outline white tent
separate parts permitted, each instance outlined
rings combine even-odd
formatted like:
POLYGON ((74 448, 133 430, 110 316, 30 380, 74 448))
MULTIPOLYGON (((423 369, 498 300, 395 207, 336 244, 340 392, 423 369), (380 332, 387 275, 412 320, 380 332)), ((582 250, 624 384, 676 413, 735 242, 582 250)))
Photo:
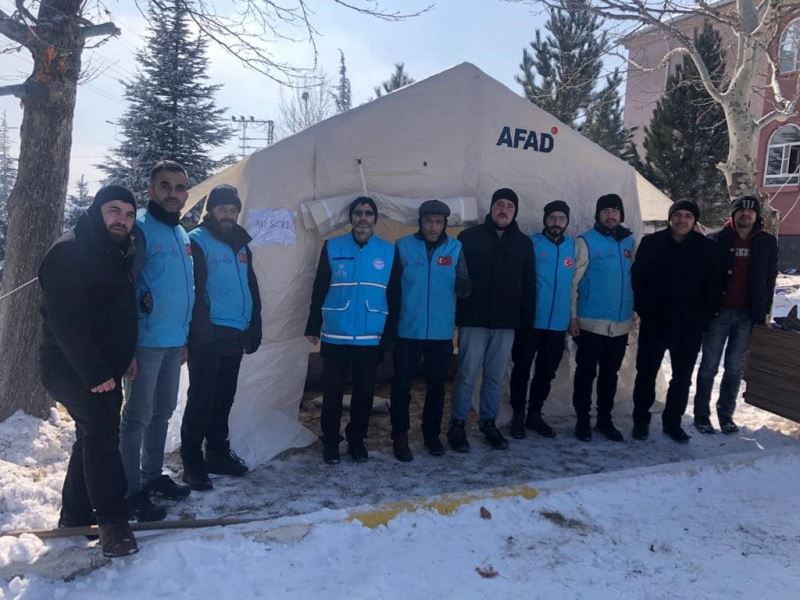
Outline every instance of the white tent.
POLYGON ((434 197, 447 200, 455 213, 451 225, 468 225, 484 219, 493 190, 511 186, 520 196, 518 222, 525 233, 541 229, 542 206, 553 199, 566 200, 572 208, 570 231, 576 234, 592 226, 596 197, 613 191, 625 200, 625 223, 641 236, 641 219, 635 170, 467 62, 317 124, 256 153, 192 189, 189 206, 202 199, 212 187, 223 182, 235 185, 244 201, 241 222, 253 236, 254 267, 263 293, 263 348, 243 360, 237 397, 231 416, 232 445, 249 464, 262 463, 283 450, 312 443, 314 436, 297 421, 310 347, 304 335, 313 278, 323 236, 346 224, 346 203, 365 192, 377 199, 380 216, 376 233, 392 240, 416 226, 416 210, 422 200, 434 197))

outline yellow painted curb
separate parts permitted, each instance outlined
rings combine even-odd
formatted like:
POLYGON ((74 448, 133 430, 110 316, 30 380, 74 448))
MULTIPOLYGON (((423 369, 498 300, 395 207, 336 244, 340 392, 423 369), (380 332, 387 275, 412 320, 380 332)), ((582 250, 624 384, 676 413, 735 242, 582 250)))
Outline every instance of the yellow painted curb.
POLYGON ((400 513, 411 512, 422 510, 433 510, 442 515, 449 515, 465 504, 479 500, 518 497, 530 500, 536 497, 538 493, 533 487, 526 485, 518 485, 491 489, 475 492, 470 492, 459 494, 449 494, 436 497, 393 502, 378 505, 368 510, 351 512, 347 518, 349 522, 358 521, 368 528, 374 528, 380 525, 385 525, 400 513))

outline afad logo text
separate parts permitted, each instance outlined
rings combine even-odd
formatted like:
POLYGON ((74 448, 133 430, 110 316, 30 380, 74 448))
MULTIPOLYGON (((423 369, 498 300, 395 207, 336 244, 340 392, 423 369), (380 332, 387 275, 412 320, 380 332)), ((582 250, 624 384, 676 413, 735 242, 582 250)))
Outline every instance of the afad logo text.
POLYGON ((520 148, 524 150, 531 150, 544 153, 548 153, 552 151, 554 147, 554 137, 558 132, 558 127, 551 127, 550 133, 538 132, 521 128, 512 128, 508 126, 504 126, 496 143, 497 146, 506 146, 510 148, 520 148))

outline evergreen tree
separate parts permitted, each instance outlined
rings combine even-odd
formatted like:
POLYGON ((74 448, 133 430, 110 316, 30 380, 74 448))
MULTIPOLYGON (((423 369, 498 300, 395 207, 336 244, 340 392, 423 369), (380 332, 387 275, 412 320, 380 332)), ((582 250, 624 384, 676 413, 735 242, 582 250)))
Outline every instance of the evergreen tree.
POLYGON ((16 160, 11 153, 11 143, 10 127, 8 126, 5 112, 3 112, 0 122, 0 280, 2 280, 3 266, 5 258, 5 246, 7 230, 8 212, 8 202, 16 177, 16 160))
POLYGON ((82 214, 87 210, 93 201, 93 197, 89 192, 89 187, 84 175, 82 173, 80 178, 76 183, 76 194, 67 196, 65 207, 63 223, 63 230, 66 231, 73 228, 82 214))
POLYGON ((566 124, 575 127, 579 123, 596 96, 595 91, 602 69, 602 57, 607 45, 606 34, 601 31, 601 21, 586 10, 566 10, 562 8, 551 8, 545 28, 549 34, 543 39, 540 29, 535 31, 535 38, 530 44, 531 52, 524 48, 520 67, 522 74, 516 76, 516 80, 522 85, 525 97, 566 124))
POLYGON ((415 80, 409 76, 405 70, 404 63, 395 63, 395 70, 392 74, 389 79, 383 82, 378 86, 373 89, 377 97, 381 97, 385 93, 389 93, 415 82, 415 80))
MULTIPOLYGON (((690 198, 699 205, 703 222, 713 226, 721 223, 728 211, 729 202, 724 174, 715 166, 720 162, 725 162, 728 152, 728 134, 726 120, 721 106, 709 96, 692 61, 687 56, 668 79, 665 94, 658 102, 649 126, 645 128, 645 176, 673 199, 690 198)), ((701 32, 694 32, 695 44, 703 58, 712 79, 718 83, 724 78, 725 60, 719 33, 706 23, 701 32)))
POLYGON ((217 160, 210 157, 211 151, 225 143, 233 132, 222 118, 224 110, 216 107, 213 96, 221 86, 207 84, 206 37, 191 34, 184 0, 170 0, 162 2, 151 2, 149 8, 149 35, 146 48, 137 55, 138 74, 134 81, 125 83, 125 96, 129 106, 120 121, 123 140, 106 163, 98 166, 108 175, 106 181, 124 185, 133 191, 140 200, 144 200, 150 166, 161 158, 175 160, 186 168, 192 185, 207 178, 220 167, 231 162, 232 156, 217 160))
POLYGON ((347 71, 345 63, 345 58, 343 53, 340 49, 340 55, 339 82, 336 88, 336 91, 333 96, 337 112, 344 112, 350 110, 352 104, 351 93, 351 86, 350 81, 346 74, 347 71))

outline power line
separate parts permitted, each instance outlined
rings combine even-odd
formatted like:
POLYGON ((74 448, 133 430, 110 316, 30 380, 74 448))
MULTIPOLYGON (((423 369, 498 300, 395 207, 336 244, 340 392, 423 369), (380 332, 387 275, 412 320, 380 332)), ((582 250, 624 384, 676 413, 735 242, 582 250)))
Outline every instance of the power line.
POLYGON ((266 145, 271 145, 274 141, 274 120, 259 120, 250 115, 249 120, 242 116, 238 118, 234 115, 231 120, 237 124, 241 131, 239 139, 240 143, 241 156, 245 159, 248 150, 259 150, 264 146, 254 146, 248 145, 248 141, 267 141, 266 145), (266 125, 266 130, 267 138, 248 136, 248 126, 253 126, 258 127, 266 125))

